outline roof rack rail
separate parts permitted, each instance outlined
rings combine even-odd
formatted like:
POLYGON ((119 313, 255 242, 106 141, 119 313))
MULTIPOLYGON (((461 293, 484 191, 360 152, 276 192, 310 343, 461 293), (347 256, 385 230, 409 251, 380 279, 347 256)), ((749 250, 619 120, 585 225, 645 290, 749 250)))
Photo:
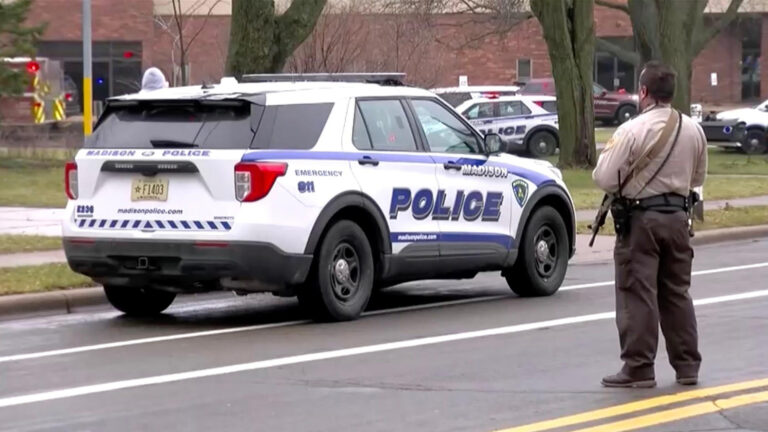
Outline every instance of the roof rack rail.
POLYGON ((355 82, 372 83, 381 85, 400 86, 404 85, 405 73, 305 73, 293 74, 289 73, 287 74, 253 74, 243 75, 240 82, 247 82, 251 83, 262 82, 295 82, 318 81, 355 82))

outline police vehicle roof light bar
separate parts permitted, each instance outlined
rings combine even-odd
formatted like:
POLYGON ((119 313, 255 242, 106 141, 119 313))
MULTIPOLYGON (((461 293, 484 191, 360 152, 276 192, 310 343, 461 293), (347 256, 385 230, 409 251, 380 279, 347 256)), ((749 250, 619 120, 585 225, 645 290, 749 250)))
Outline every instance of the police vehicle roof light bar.
POLYGON ((362 82, 367 83, 373 83, 383 85, 403 85, 406 73, 300 73, 298 74, 251 74, 243 75, 240 82, 247 82, 251 83, 262 82, 291 82, 314 81, 362 82))

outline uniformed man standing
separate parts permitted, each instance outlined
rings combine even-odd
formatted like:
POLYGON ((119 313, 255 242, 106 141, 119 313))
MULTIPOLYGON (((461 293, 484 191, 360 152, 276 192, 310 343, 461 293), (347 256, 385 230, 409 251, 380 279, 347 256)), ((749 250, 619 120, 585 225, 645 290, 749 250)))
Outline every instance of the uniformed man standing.
POLYGON ((702 129, 694 120, 673 110, 670 105, 675 89, 675 73, 667 66, 658 62, 649 62, 640 74, 639 93, 640 115, 619 127, 601 154, 592 177, 600 188, 618 198, 611 209, 617 230, 617 238, 614 252, 616 284, 616 322, 618 328, 623 366, 619 373, 603 378, 602 385, 609 387, 652 387, 656 385, 654 366, 658 343, 659 323, 665 338, 668 355, 679 384, 693 385, 697 383, 701 356, 698 350, 697 326, 693 303, 689 293, 693 252, 690 242, 688 220, 689 194, 692 188, 703 185, 707 167, 707 143, 702 129))

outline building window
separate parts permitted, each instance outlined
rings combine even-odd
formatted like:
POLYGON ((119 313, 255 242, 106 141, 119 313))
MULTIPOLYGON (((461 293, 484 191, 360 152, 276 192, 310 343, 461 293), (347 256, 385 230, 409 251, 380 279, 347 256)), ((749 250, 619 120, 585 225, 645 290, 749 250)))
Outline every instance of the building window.
POLYGON ((518 58, 517 61, 517 81, 521 82, 525 82, 529 81, 532 77, 532 70, 531 59, 527 58, 518 58))

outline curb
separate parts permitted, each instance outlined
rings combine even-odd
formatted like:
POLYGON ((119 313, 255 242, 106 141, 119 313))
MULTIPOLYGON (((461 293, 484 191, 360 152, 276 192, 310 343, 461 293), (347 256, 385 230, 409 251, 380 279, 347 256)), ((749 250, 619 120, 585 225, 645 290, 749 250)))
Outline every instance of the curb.
POLYGON ((736 241, 751 240, 757 238, 768 236, 768 225, 758 225, 754 226, 726 228, 697 232, 691 240, 692 246, 699 246, 731 241, 736 241))
POLYGON ((61 314, 68 314, 85 307, 106 305, 108 302, 101 287, 94 288, 82 288, 40 293, 8 295, 0 297, 0 320, 19 318, 25 316, 61 314))
MULTIPOLYGON (((73 313, 82 308, 109 305, 101 286, 92 288, 82 288, 41 293, 23 294, 0 296, 0 321, 34 315, 48 315, 73 313)), ((768 237, 768 225, 760 225, 756 226, 718 229, 696 233, 691 245, 700 246, 732 241, 751 240, 762 237, 768 237)), ((577 264, 594 264, 588 260, 577 264)))

